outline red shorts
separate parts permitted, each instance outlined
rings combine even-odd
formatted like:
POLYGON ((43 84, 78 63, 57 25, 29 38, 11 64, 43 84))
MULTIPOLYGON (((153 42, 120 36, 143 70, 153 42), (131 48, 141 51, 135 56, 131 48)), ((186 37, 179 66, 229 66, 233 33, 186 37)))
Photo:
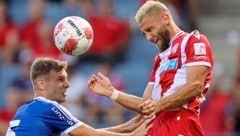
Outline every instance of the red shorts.
POLYGON ((152 127, 149 131, 147 136, 204 136, 204 132, 201 125, 199 120, 199 116, 195 113, 189 110, 185 109, 181 110, 175 111, 164 111, 158 114, 157 115, 153 122, 153 126, 152 127))

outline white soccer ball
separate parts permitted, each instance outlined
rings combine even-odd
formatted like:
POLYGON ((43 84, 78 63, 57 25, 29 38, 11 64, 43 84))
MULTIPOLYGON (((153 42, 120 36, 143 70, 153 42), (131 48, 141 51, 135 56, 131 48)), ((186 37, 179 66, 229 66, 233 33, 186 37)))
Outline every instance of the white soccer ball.
POLYGON ((58 22, 54 29, 54 42, 57 48, 62 52, 69 55, 73 55, 75 56, 80 55, 84 53, 91 47, 93 40, 94 35, 93 30, 89 22, 82 18, 78 16, 69 16, 64 18, 58 22))

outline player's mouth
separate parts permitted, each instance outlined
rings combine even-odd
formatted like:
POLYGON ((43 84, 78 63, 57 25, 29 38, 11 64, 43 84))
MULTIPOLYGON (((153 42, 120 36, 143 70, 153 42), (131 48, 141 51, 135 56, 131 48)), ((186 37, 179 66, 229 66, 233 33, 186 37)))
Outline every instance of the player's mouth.
POLYGON ((61 94, 65 97, 67 96, 67 92, 66 91, 61 94))

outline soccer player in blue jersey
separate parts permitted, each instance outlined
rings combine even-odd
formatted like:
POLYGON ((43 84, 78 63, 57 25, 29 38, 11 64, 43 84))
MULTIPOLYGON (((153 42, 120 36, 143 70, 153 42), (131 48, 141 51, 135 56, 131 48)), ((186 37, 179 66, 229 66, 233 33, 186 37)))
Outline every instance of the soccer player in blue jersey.
POLYGON ((67 88, 69 87, 68 75, 66 71, 67 67, 67 63, 66 62, 48 58, 37 58, 33 63, 31 67, 30 76, 32 82, 33 88, 35 94, 35 98, 21 106, 17 111, 15 115, 10 123, 6 136, 60 136, 62 132, 71 136, 145 136, 148 130, 151 126, 151 118, 143 122, 139 117, 117 126, 103 129, 95 129, 88 125, 80 121, 76 118, 65 108, 60 104, 65 101, 67 88))

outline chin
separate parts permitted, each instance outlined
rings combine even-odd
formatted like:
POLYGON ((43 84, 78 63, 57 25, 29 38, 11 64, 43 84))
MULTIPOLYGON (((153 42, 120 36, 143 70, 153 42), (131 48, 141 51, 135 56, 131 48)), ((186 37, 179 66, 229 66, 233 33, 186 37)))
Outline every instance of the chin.
POLYGON ((60 104, 65 102, 66 100, 64 97, 63 99, 57 101, 59 104, 60 102, 60 104))

